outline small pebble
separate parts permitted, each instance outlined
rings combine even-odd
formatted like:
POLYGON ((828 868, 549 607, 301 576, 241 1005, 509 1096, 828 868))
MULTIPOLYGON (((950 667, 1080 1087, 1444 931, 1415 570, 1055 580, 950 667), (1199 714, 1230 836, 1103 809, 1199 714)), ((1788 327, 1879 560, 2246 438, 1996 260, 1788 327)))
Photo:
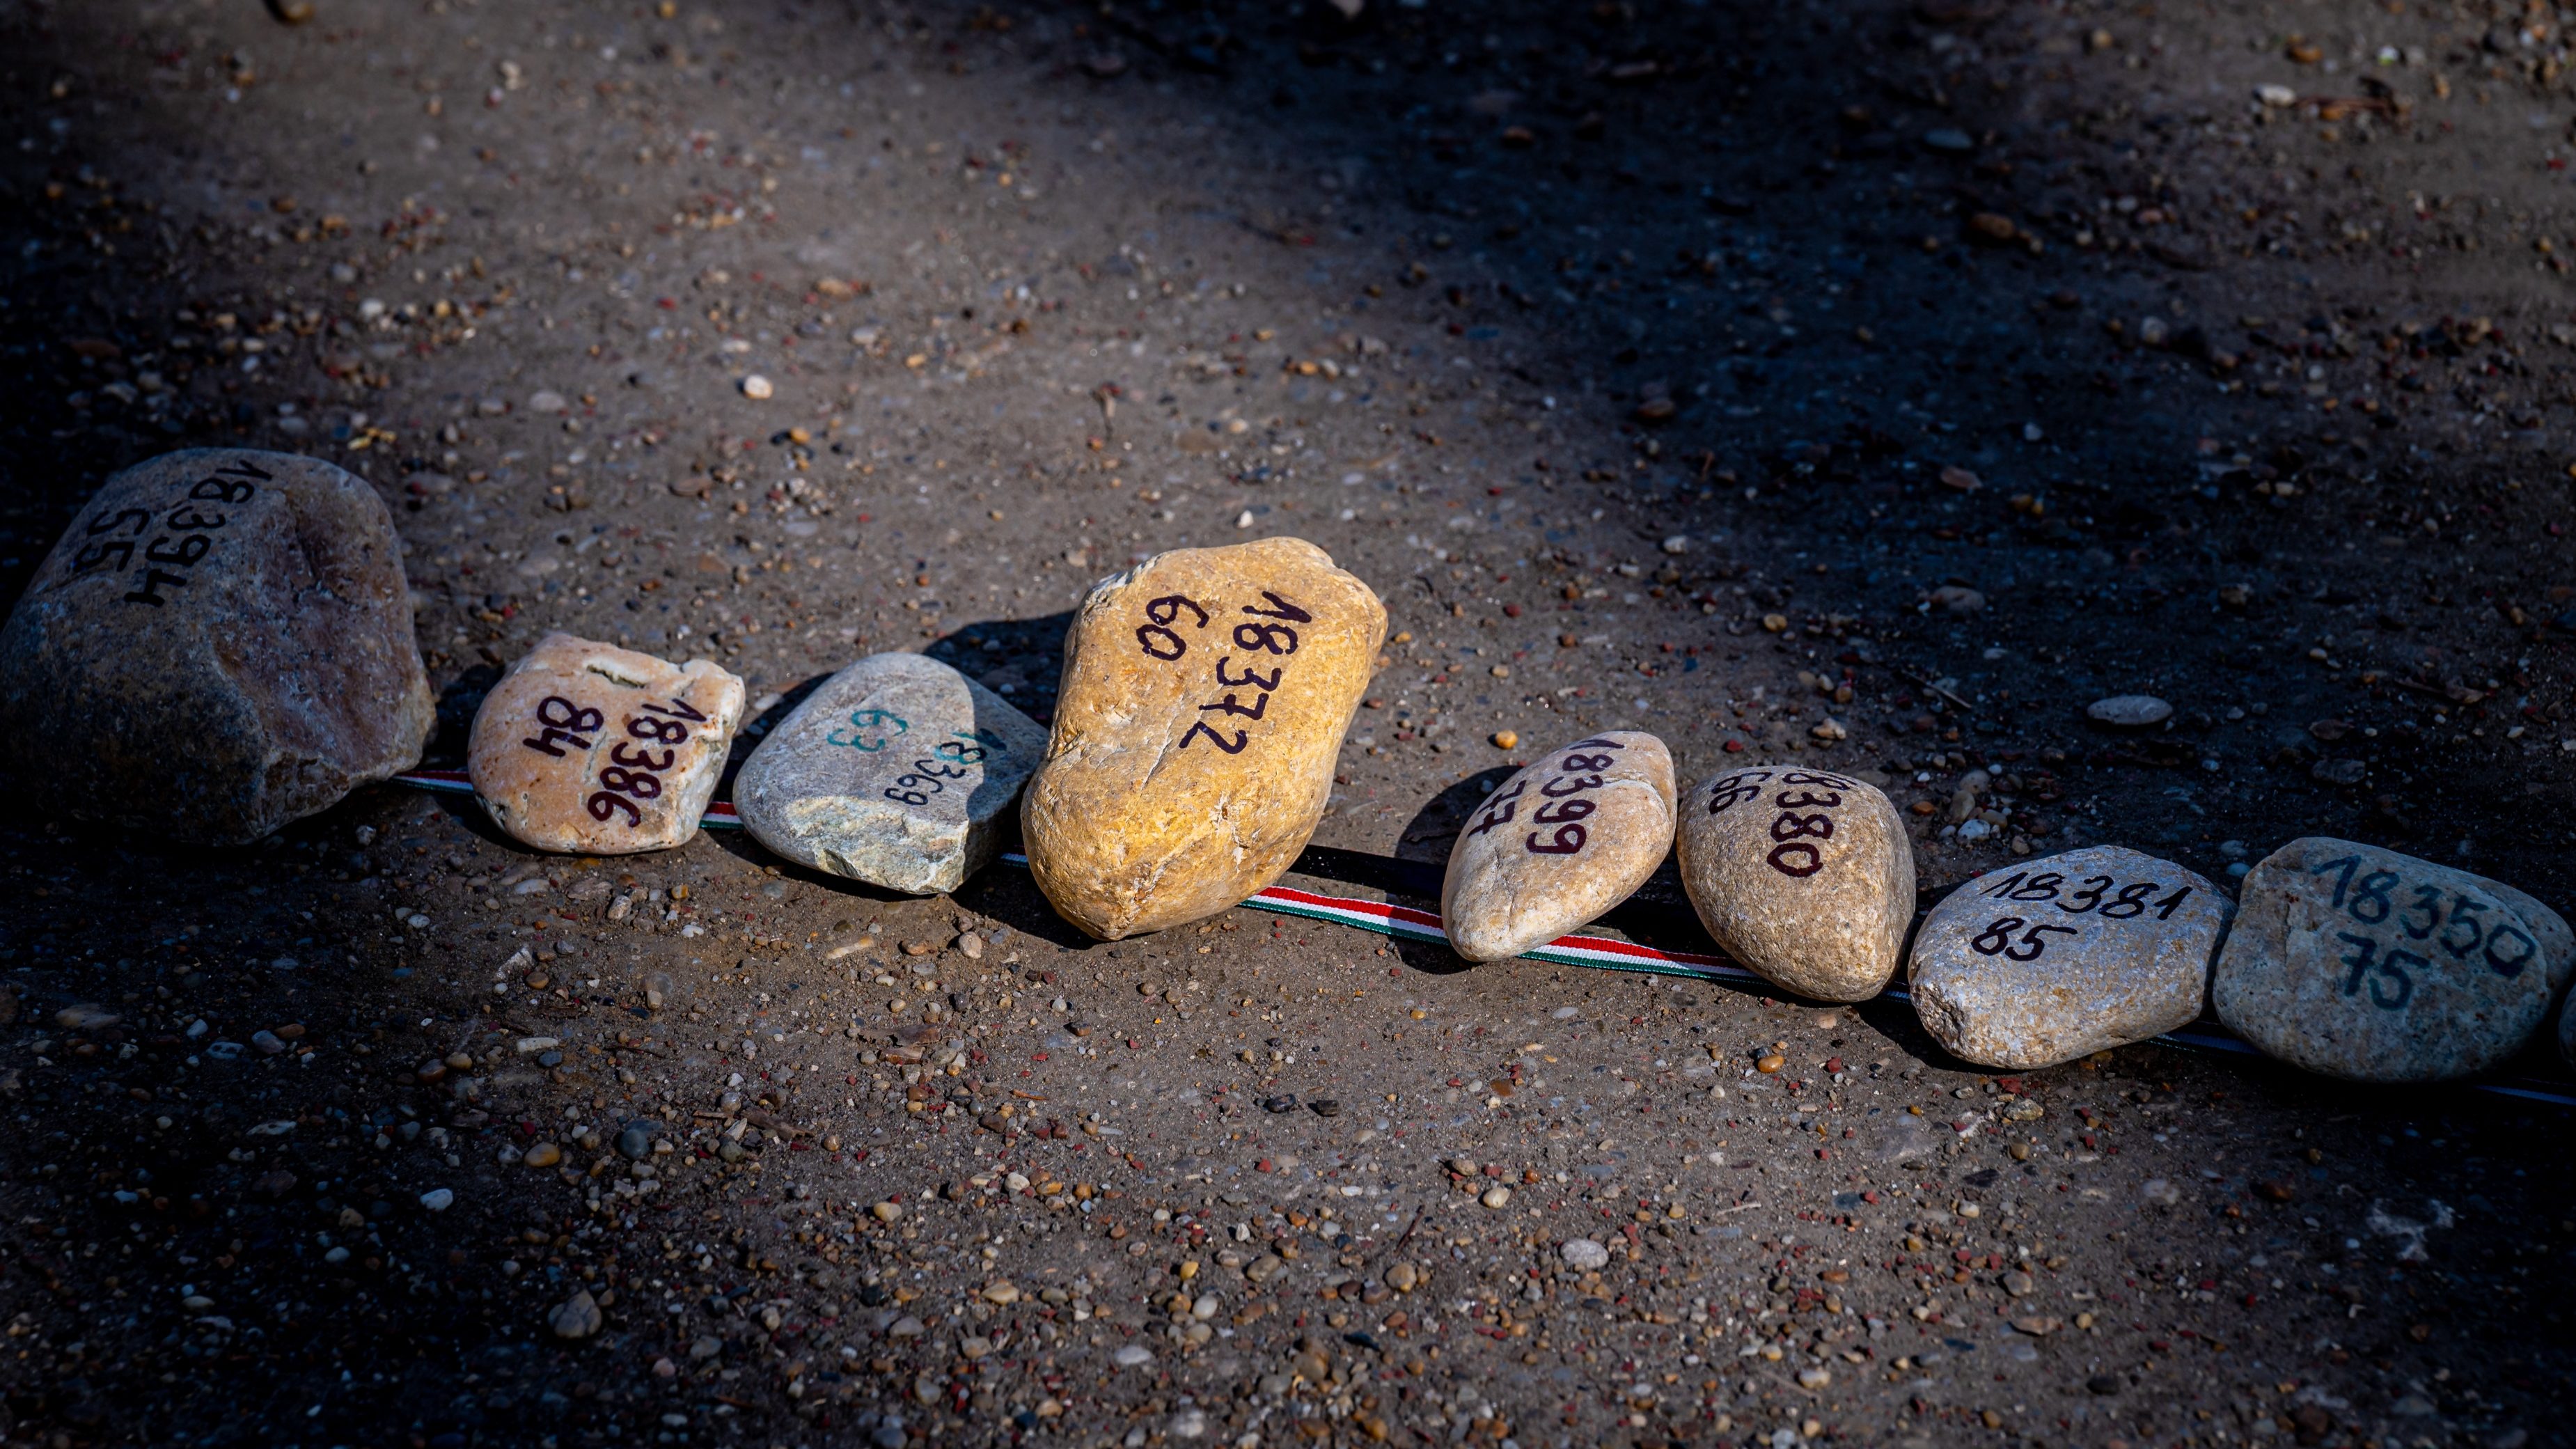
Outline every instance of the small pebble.
POLYGON ((2153 695, 2133 694, 2102 698, 2087 707, 2087 716, 2097 723, 2121 729, 2143 729, 2162 723, 2173 715, 2173 705, 2153 695))
POLYGON ((1566 1265, 1580 1271, 1592 1271, 1606 1266, 1609 1260, 1609 1250, 1601 1243, 1588 1237, 1565 1241, 1560 1247, 1559 1256, 1566 1265))
POLYGON ((750 374, 741 379, 740 390, 743 396, 754 401, 767 400, 773 396, 774 390, 772 383, 765 376, 758 374, 750 374))

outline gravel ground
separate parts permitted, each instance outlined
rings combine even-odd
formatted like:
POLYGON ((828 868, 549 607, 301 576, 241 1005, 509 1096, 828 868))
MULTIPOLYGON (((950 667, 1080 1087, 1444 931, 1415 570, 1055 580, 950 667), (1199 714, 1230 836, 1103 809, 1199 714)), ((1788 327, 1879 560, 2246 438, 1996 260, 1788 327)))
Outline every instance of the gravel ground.
MULTIPOLYGON (((2557 13, 2477 4, 1389 6, 518 5, 327 0, 297 29, 246 4, 2 5, 0 572, 14 588, 108 471, 175 446, 236 442, 330 456, 396 501, 451 765, 480 691, 547 628, 724 661, 773 721, 808 681, 865 651, 927 649, 1047 716, 1066 613, 1093 580, 1157 548, 1297 533, 1376 585, 1400 630, 1347 748, 1319 845, 1428 862, 1512 762, 1598 727, 1657 731, 1691 780, 1766 755, 1870 774, 1914 814, 1927 890, 2021 854, 2113 840, 2212 875, 2307 832, 2376 840, 2571 901, 2569 460, 2569 86, 2557 13), (2148 733, 2088 728, 2090 701, 2143 691, 2177 706, 2148 733)), ((0 1427, 22 1444, 1173 1443, 2551 1445, 2569 1437, 2571 1181, 2561 1109, 2468 1089, 2361 1091, 2234 1056, 2144 1045, 2016 1079, 1961 1070, 1894 1001, 1830 1011, 1728 987, 1498 962, 1252 912, 1105 948, 1077 938, 1007 866, 938 901, 898 900, 780 867, 733 834, 622 861, 530 857, 453 799, 378 789, 240 853, 0 829, 14 909, 0 928, 0 1427)), ((1667 946, 1700 945, 1662 886, 1617 923, 1667 946)))

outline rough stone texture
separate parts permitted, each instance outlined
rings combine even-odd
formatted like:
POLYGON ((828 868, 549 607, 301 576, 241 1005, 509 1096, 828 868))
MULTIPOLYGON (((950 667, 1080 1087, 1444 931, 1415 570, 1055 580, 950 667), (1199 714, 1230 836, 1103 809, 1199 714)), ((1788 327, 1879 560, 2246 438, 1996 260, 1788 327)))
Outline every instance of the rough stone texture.
POLYGON ((489 693, 476 713, 469 748, 469 771, 478 796, 490 817, 509 835, 537 849, 594 854, 626 854, 678 846, 694 834, 717 783, 745 702, 743 681, 707 660, 676 666, 655 657, 558 632, 547 634, 489 693))
POLYGON ((1644 732, 1614 731, 1588 737, 1549 755, 1511 777, 1486 800, 1453 845, 1441 894, 1441 916, 1453 948, 1468 961, 1489 961, 1515 956, 1592 920, 1627 898, 1650 876, 1671 849, 1675 820, 1673 767, 1663 741, 1644 732))
POLYGON ((2499 881, 2480 877, 2486 888, 2521 916, 2542 947, 2552 990, 2563 992, 2576 977, 2576 933, 2556 910, 2517 888, 2499 881))
POLYGON ((916 654, 888 653, 859 660, 823 683, 768 735, 737 775, 732 799, 747 830, 774 853, 818 870, 913 894, 951 892, 994 858, 1010 823, 1006 816, 1044 753, 1048 732, 998 696, 947 665, 916 654))
POLYGON ((2269 1055, 2330 1076, 2380 1082, 2444 1080, 2491 1067, 2516 1053, 2545 1020, 2553 994, 2538 935, 2500 893, 2480 877, 2366 845, 2324 837, 2295 839, 2255 866, 2241 885, 2239 913, 2216 967, 2211 998, 2223 1022, 2269 1055))
POLYGON ((208 448, 168 454, 110 477, 39 566, 0 635, 0 716, 10 733, 19 789, 39 811, 162 841, 218 846, 252 841, 414 764, 434 723, 435 703, 415 641, 411 600, 389 511, 369 485, 327 462, 270 452, 208 448))
POLYGON ((1791 991, 1825 1001, 1857 1001, 1878 993, 1896 970, 1916 899, 1912 847, 1894 807, 1880 790, 1851 777, 1791 763, 1733 768, 1695 790, 1682 804, 1678 843, 1682 882, 1710 935, 1741 964, 1791 991))
POLYGON ((1059 702, 1046 758, 1023 799, 1023 834, 1035 881, 1061 915, 1094 937, 1111 940, 1201 919, 1268 885, 1296 859, 1321 817, 1339 747, 1385 637, 1386 613, 1375 593, 1308 541, 1277 536, 1238 546, 1168 551, 1091 589, 1068 636, 1059 702))
POLYGON ((2181 866, 2118 846, 2099 846, 2000 867, 1961 886, 1930 913, 1917 933, 1908 968, 1912 1003, 1928 1032, 1961 1059, 1981 1065, 2018 1070, 2037 1069, 2161 1034, 2193 1021, 2203 1008, 2210 968, 2234 907, 2210 881, 2181 866))
POLYGON ((2572 1069, 2576 1069, 2576 995, 2570 995, 2562 1006, 2558 1031, 2558 1045, 2562 1060, 2572 1069))

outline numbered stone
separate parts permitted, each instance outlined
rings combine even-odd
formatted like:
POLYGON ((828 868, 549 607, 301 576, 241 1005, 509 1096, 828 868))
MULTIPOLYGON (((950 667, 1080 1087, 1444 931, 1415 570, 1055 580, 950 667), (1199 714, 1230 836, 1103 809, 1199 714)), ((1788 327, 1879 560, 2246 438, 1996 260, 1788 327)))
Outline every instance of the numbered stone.
POLYGON ((435 718, 435 702, 415 643, 412 604, 389 511, 368 484, 325 462, 277 453, 210 448, 169 454, 111 476, 36 570, 0 635, 0 720, 6 720, 20 791, 39 811, 156 840, 213 846, 250 842, 416 763, 435 718))
POLYGON ((745 701, 743 681, 705 659, 678 666, 654 657, 558 632, 548 634, 489 692, 476 713, 469 744, 469 773, 481 805, 505 833, 537 849, 582 854, 627 854, 679 846, 694 834, 718 781, 745 701))
POLYGON ((2499 1064, 2520 1050, 2544 1023, 2554 993, 2541 935, 2489 880, 2356 842, 2313 836, 2293 841, 2256 865, 2242 882, 2238 916, 2215 969, 2211 997, 2221 1020, 2249 1042, 2272 1056, 2329 1076, 2375 1082, 2435 1081, 2464 1076, 2499 1064))
POLYGON ((1701 786, 1682 804, 1678 844, 1682 883, 1710 936, 1742 965, 1793 992, 1823 1001, 1857 1001, 1877 994, 1895 973, 1914 908, 1915 874, 1909 839, 1893 806, 1877 788, 1849 777, 1789 764, 1732 769, 1701 786))
POLYGON ((1671 850, 1675 816, 1673 770, 1668 749, 1658 737, 1640 732, 1612 732, 1584 738, 1513 775, 1481 805, 1453 846, 1441 894, 1441 918, 1454 950, 1472 962, 1513 957, 1588 923, 1632 895, 1671 850))
POLYGON ((2576 975, 2576 933, 2558 912, 2523 891, 2502 882, 2481 878, 2488 890, 2519 914, 2541 945, 2553 991, 2565 992, 2576 975))
POLYGON ((2211 882, 2186 868, 2121 847, 2103 845, 1997 869, 1958 888, 1929 914, 1918 931, 1909 964, 1909 987, 1916 1012, 1929 1033, 1960 1059, 1983 1066, 2029 1071, 2159 1035, 2193 1021, 2203 1009, 2210 969, 2234 907, 2211 882))
POLYGON ((890 653, 859 660, 823 683, 769 734, 736 776, 733 801, 746 829, 773 853, 818 870, 913 894, 951 892, 995 857, 1022 787, 1043 755, 1048 732, 999 697, 944 663, 915 654, 890 653))
POLYGON ((1023 835, 1034 879, 1058 913, 1104 941, 1203 919, 1271 884, 1306 846, 1328 799, 1334 762, 1385 635, 1386 613, 1375 593, 1310 542, 1282 537, 1227 547, 1170 551, 1093 587, 1068 634, 1060 695, 1047 754, 1021 806, 1023 835))

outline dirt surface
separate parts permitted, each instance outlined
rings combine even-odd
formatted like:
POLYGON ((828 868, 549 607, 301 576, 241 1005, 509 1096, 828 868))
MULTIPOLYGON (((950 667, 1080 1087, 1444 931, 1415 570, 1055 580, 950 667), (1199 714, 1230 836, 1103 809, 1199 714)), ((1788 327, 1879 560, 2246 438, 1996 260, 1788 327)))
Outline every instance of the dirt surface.
MULTIPOLYGON (((547 628, 726 663, 774 720, 803 684, 865 651, 928 649, 1046 717, 1066 612, 1093 580, 1155 549, 1294 532, 1376 585, 1401 631, 1353 733, 1319 845, 1430 862, 1510 763, 1596 727, 1657 731, 1690 779, 1768 755, 1872 774, 1914 812, 1927 890, 2024 853, 2113 840, 2210 874, 2318 831, 2382 842, 2570 900, 2570 353, 2569 90, 2557 14, 2477 5, 1571 5, 1037 6, 388 4, 333 0, 290 29, 245 2, 2 6, 0 565, 13 590, 108 471, 170 448, 225 442, 312 452, 364 473, 397 505, 451 764, 480 690, 547 628), (2137 735, 2088 727, 2085 706, 2127 692, 2170 699, 2172 721, 2137 735)), ((2568 1444, 2569 1120, 2557 1107, 2462 1089, 2365 1092, 2236 1056, 2149 1046, 2002 1081, 1941 1058, 1900 1001, 1829 1012, 1739 989, 1448 954, 1257 912, 1107 948, 1076 938, 1010 867, 917 902, 779 869, 736 834, 633 860, 538 859, 503 842, 463 801, 382 788, 244 852, 197 856, 15 820, 0 836, 15 907, 0 931, 0 1427, 24 1444, 1185 1443, 2568 1444)), ((1667 946, 1704 944, 1666 909, 1619 918, 1667 946)))

